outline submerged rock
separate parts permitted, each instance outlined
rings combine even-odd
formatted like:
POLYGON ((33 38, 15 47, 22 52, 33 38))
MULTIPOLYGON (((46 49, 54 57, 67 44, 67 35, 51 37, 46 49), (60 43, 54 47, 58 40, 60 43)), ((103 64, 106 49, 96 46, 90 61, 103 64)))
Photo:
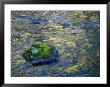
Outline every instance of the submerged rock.
POLYGON ((55 62, 59 61, 58 60, 59 54, 57 50, 57 49, 52 46, 47 44, 48 43, 41 43, 39 44, 35 44, 31 46, 29 50, 28 50, 23 53, 23 58, 27 61, 25 62, 29 62, 33 64, 34 65, 38 65, 47 64, 55 62))

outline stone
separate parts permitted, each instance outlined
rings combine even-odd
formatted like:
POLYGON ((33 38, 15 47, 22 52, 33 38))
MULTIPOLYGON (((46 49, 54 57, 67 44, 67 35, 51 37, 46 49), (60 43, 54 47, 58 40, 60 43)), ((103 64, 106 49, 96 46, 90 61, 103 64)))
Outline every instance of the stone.
POLYGON ((23 55, 23 58, 27 61, 25 62, 29 62, 33 64, 34 65, 39 65, 51 63, 58 61, 58 58, 59 54, 57 50, 57 49, 50 45, 46 43, 41 43, 39 44, 34 44, 29 48, 31 49, 29 49, 23 53, 22 57, 23 55))

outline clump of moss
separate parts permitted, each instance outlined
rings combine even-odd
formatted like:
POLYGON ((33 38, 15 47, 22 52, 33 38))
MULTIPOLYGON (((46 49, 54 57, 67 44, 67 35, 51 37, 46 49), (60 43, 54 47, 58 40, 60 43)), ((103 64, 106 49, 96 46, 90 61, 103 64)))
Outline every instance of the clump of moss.
POLYGON ((30 61, 34 59, 41 58, 50 58, 50 57, 52 53, 52 51, 54 47, 46 43, 43 43, 39 44, 33 44, 30 48, 30 49, 23 53, 23 58, 28 61, 30 61))

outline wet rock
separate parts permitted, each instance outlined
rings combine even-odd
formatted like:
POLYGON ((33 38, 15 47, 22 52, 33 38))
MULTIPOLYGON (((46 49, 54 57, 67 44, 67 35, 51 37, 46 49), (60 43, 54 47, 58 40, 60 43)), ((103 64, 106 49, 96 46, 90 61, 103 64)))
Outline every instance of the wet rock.
POLYGON ((12 58, 11 71, 11 75, 13 76, 17 76, 24 77, 24 76, 28 77, 51 76, 51 77, 56 76, 70 77, 79 76, 99 76, 100 72, 100 64, 95 60, 99 58, 100 54, 99 55, 100 47, 100 43, 98 42, 99 38, 98 34, 100 31, 99 32, 100 26, 100 21, 96 18, 89 18, 87 19, 83 17, 80 17, 84 15, 82 15, 81 14, 79 18, 71 16, 75 13, 71 11, 67 13, 65 10, 65 15, 63 11, 31 11, 27 12, 19 11, 14 11, 10 12, 12 13, 11 17, 12 21, 11 44, 11 50, 12 54, 11 60, 12 58), (26 50, 27 51, 31 48, 33 43, 40 44, 44 43, 48 43, 50 47, 51 46, 54 46, 49 55, 48 56, 42 55, 49 52, 40 52, 41 50, 40 49, 35 47, 31 49, 31 54, 30 54, 26 56, 26 54, 23 58, 23 54, 27 53, 26 50), (90 59, 89 64, 87 59, 87 61, 89 70, 87 70, 83 67, 83 63, 86 64, 86 57, 90 59), (32 54, 40 54, 34 57, 31 55, 32 54), (91 29, 90 32, 87 30, 85 29, 91 29), (94 32, 91 30, 95 29, 94 32), (27 34, 31 33, 30 34, 30 35, 27 34), (86 70, 80 70, 84 69, 86 70))
POLYGON ((23 53, 23 58, 28 62, 32 63, 34 65, 41 65, 53 63, 58 61, 59 54, 57 50, 58 49, 56 49, 53 47, 45 43, 41 43, 43 44, 36 44, 32 45, 32 47, 30 49, 23 53))

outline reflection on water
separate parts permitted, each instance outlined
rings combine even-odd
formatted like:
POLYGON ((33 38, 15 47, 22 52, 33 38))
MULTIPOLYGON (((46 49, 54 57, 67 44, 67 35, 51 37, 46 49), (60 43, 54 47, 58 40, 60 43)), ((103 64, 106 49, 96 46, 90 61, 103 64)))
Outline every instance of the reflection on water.
MULTIPOLYGON (((99 11, 12 11, 11 14, 11 76, 16 77, 44 77, 42 76, 51 77, 83 77, 81 76, 93 77, 100 76, 100 15, 99 17, 100 13, 99 11), (25 50, 29 49, 32 44, 38 44, 40 43, 47 43, 54 47, 57 49, 58 55, 54 55, 50 58, 54 58, 54 57, 58 58, 58 62, 46 63, 44 62, 40 64, 36 63, 36 66, 29 62, 26 62, 22 55, 25 51, 25 50)), ((34 48, 32 52, 38 52, 38 50, 34 48)), ((53 54, 57 53, 56 52, 55 50, 53 54)), ((35 62, 39 62, 37 61, 32 61, 35 62)))

